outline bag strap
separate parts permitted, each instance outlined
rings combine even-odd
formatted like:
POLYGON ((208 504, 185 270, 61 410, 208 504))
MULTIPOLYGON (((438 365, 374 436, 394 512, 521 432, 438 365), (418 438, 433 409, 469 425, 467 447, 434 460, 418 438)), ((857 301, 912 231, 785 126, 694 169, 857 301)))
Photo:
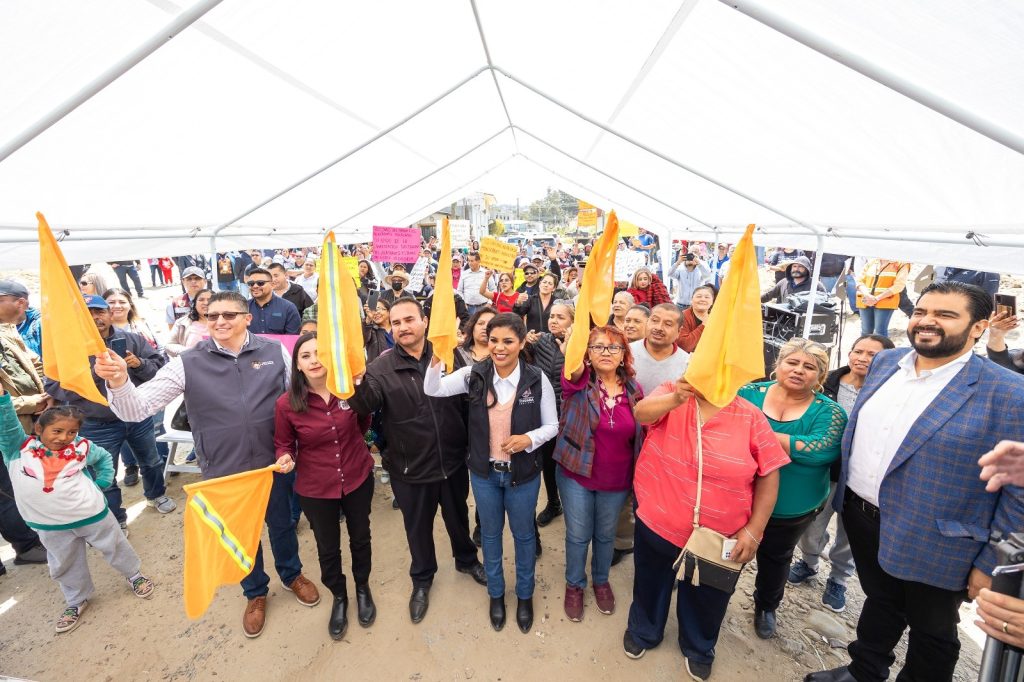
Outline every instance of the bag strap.
POLYGON ((694 397, 696 420, 696 439, 698 463, 698 486, 693 516, 693 524, 694 528, 698 528, 702 494, 703 462, 702 439, 702 430, 703 422, 698 399, 694 397))

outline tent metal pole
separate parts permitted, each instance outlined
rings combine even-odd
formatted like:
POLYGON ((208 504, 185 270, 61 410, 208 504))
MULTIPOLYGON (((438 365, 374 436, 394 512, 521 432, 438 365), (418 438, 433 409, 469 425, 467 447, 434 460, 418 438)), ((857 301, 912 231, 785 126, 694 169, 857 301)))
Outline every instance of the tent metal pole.
POLYGON ((510 129, 510 126, 505 126, 484 140, 443 165, 437 167, 431 171, 410 183, 351 215, 328 228, 329 231, 340 227, 349 221, 359 216, 384 202, 405 191, 436 174, 442 171, 486 145, 510 129))
POLYGON ((638 141, 615 129, 598 121, 535 87, 523 81, 500 67, 494 66, 494 70, 542 98, 583 120, 628 143, 679 168, 778 215, 806 229, 814 235, 824 231, 821 227, 801 220, 718 179, 708 175, 663 153, 638 141))
POLYGON ((509 127, 513 129, 513 141, 517 152, 519 151, 518 144, 515 133, 513 124, 503 92, 494 70, 494 64, 485 35, 479 11, 475 0, 470 0, 470 3, 487 63, 487 67, 490 72, 509 127))
POLYGON ((822 258, 824 250, 824 236, 819 234, 816 238, 816 255, 812 271, 811 282, 811 295, 808 300, 808 307, 804 323, 803 338, 809 339, 812 324, 812 320, 814 309, 815 295, 818 289, 818 284, 820 280, 820 273, 822 258))
POLYGON ((183 11, 146 40, 83 86, 66 100, 44 115, 36 122, 13 137, 0 147, 0 163, 5 159, 91 98, 165 44, 220 3, 223 0, 199 0, 194 5, 183 11))
POLYGON ((484 66, 479 68, 460 81, 409 114, 311 173, 238 215, 214 228, 214 234, 219 234, 222 230, 244 218, 319 175, 397 129, 471 81, 489 68, 484 66))
POLYGON ((218 265, 217 260, 216 233, 210 236, 210 252, 209 256, 211 261, 211 275, 210 288, 215 292, 219 292, 221 289, 218 281, 217 272, 218 265))
POLYGON ((823 55, 954 121, 1019 153, 1024 154, 1024 137, 975 112, 948 100, 929 90, 855 53, 772 11, 763 3, 756 0, 719 0, 724 4, 823 55))
POLYGON ((519 126, 512 126, 528 136, 571 159, 587 168, 604 176, 631 190, 640 194, 664 206, 669 209, 686 217, 712 230, 716 230, 716 227, 654 196, 571 154, 560 147, 519 126))

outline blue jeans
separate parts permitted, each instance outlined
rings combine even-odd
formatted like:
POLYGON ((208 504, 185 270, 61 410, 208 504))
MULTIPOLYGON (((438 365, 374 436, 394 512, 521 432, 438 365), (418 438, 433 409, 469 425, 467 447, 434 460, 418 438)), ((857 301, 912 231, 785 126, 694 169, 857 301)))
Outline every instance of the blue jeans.
POLYGON ((593 542, 593 554, 591 562, 591 576, 594 586, 609 583, 609 573, 613 554, 617 523, 620 511, 628 495, 628 490, 610 492, 589 490, 565 473, 563 467, 559 464, 556 474, 557 485, 563 506, 566 530, 566 582, 573 587, 585 588, 587 584, 586 571, 586 561, 589 547, 593 542))
POLYGON ((873 334, 877 334, 888 338, 888 330, 889 322, 894 312, 894 309, 881 309, 873 307, 860 308, 861 326, 861 335, 873 334))
POLYGON ((638 516, 635 526, 634 575, 633 600, 628 614, 627 631, 642 648, 654 648, 662 641, 674 590, 677 598, 678 644, 685 657, 701 663, 713 663, 715 656, 715 648, 731 595, 704 585, 695 587, 688 581, 677 581, 673 564, 681 550, 647 527, 638 516))
POLYGON ((111 454, 115 477, 110 486, 103 491, 111 511, 120 524, 128 519, 122 503, 122 493, 116 481, 118 466, 118 455, 126 443, 130 447, 140 468, 144 495, 148 499, 152 500, 163 496, 166 491, 162 467, 156 445, 153 419, 150 417, 140 422, 123 422, 118 420, 103 422, 86 419, 78 435, 88 439, 111 454))
POLYGON ((830 296, 832 294, 839 279, 839 276, 820 276, 820 281, 830 296))
POLYGON ((536 541, 534 521, 540 486, 541 476, 537 475, 529 481, 513 486, 511 473, 492 471, 486 478, 474 472, 470 473, 473 492, 480 518, 482 547, 489 596, 493 598, 503 597, 505 590, 505 584, 502 565, 503 557, 502 539, 506 512, 514 541, 515 553, 516 584, 515 591, 518 599, 530 599, 533 595, 535 582, 536 541))
POLYGON ((847 274, 846 279, 847 295, 850 308, 851 311, 857 311, 856 297, 857 285, 856 280, 852 274, 847 274))
MULTIPOLYGON (((273 473, 273 481, 265 516, 276 571, 284 585, 290 585, 302 571, 295 525, 291 517, 291 501, 295 476, 294 470, 287 474, 273 473)), ((264 569, 262 541, 256 550, 253 570, 240 582, 245 597, 250 600, 268 594, 270 579, 264 569)))

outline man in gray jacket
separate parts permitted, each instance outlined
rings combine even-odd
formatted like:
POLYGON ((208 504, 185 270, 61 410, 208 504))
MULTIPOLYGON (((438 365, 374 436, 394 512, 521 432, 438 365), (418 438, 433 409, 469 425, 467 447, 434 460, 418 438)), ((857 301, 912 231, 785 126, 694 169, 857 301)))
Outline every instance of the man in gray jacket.
MULTIPOLYGON (((96 358, 96 374, 106 381, 111 407, 125 421, 139 421, 159 411, 179 395, 183 396, 195 442, 198 462, 205 479, 253 470, 273 464, 276 460, 273 443, 275 401, 288 387, 291 358, 280 343, 249 334, 250 316, 246 300, 236 292, 217 292, 211 297, 207 315, 210 336, 187 353, 172 359, 150 382, 137 387, 127 380, 127 367, 122 359, 114 355, 96 358)), ((275 474, 265 517, 276 569, 286 589, 294 593, 300 604, 313 607, 321 600, 315 585, 302 575, 295 526, 289 508, 295 474, 275 474)), ((258 637, 263 631, 270 578, 264 570, 262 545, 256 551, 253 571, 240 583, 248 602, 243 618, 243 631, 248 638, 258 637)))

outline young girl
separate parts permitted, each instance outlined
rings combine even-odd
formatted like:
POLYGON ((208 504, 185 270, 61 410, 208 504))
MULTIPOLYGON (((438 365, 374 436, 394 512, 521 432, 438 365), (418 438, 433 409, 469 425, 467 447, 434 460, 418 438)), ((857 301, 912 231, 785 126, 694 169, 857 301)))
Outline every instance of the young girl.
POLYGON ((514 313, 495 315, 487 325, 489 358, 443 377, 441 360, 435 356, 424 378, 424 393, 437 397, 469 394, 469 464, 471 482, 481 521, 483 555, 490 601, 489 614, 493 629, 502 630, 506 619, 502 537, 507 515, 514 540, 517 607, 515 620, 523 633, 529 633, 533 623, 533 594, 535 586, 536 534, 534 523, 542 465, 540 447, 557 435, 558 421, 551 381, 537 368, 520 360, 520 354, 525 344, 526 330, 522 319, 514 313))
POLYGON ((51 575, 60 585, 68 606, 56 622, 56 633, 68 632, 76 628, 94 590, 86 555, 87 544, 99 551, 110 565, 125 576, 133 593, 142 598, 151 598, 155 584, 140 572, 141 562, 108 508, 102 489, 109 486, 114 476, 111 453, 77 436, 84 416, 79 409, 68 406, 49 408, 41 414, 31 436, 24 432, 13 407, 11 397, 0 389, 0 449, 9 472, 18 509, 28 526, 36 530, 46 550, 51 575), (95 471, 95 480, 90 477, 87 466, 95 471))

